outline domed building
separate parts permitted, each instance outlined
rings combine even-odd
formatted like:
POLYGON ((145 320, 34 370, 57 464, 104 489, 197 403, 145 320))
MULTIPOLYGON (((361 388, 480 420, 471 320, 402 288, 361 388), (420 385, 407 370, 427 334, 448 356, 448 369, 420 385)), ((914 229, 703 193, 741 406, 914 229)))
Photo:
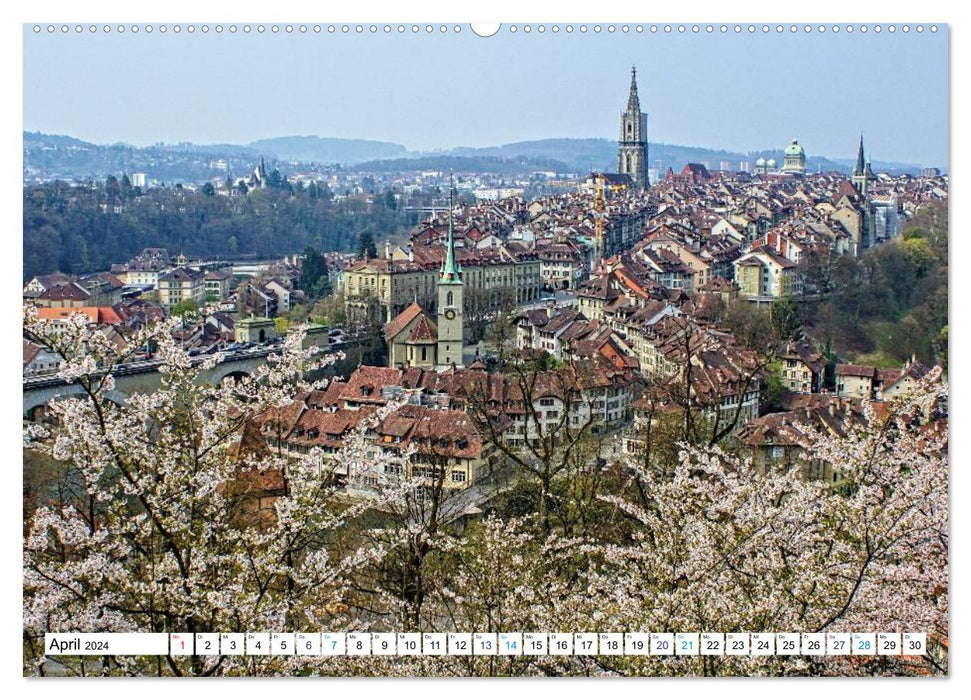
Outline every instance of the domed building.
POLYGON ((757 175, 766 175, 768 172, 768 167, 765 158, 760 157, 755 161, 754 174, 757 175))
POLYGON ((805 164, 806 158, 804 149, 795 138, 792 142, 785 150, 784 155, 784 163, 781 170, 784 173, 805 174, 805 164))

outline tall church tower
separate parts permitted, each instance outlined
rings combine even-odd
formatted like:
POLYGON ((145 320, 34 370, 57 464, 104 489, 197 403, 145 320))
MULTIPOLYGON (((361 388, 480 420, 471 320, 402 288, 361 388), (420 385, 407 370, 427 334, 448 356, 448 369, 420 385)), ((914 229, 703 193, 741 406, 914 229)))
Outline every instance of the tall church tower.
POLYGON ((872 171, 870 162, 865 159, 863 137, 861 133, 857 158, 852 177, 852 183, 862 197, 859 206, 862 216, 862 229, 860 233, 860 251, 864 250, 873 246, 875 242, 876 227, 874 207, 869 200, 868 194, 870 182, 876 179, 872 171))
POLYGON ((438 331, 437 362, 439 366, 463 365, 463 293, 462 270, 456 260, 454 243, 452 185, 450 184, 449 226, 446 256, 443 262, 437 288, 438 295, 437 318, 438 331))
POLYGON ((647 138, 647 114, 640 111, 636 80, 636 67, 632 67, 630 90, 626 111, 621 114, 621 132, 618 147, 618 173, 623 174, 628 174, 638 188, 645 188, 649 186, 647 174, 648 151, 647 138))
POLYGON ((864 151, 863 135, 861 134, 857 158, 852 177, 852 182, 856 189, 864 198, 867 196, 868 184, 871 174, 869 163, 865 162, 864 151))

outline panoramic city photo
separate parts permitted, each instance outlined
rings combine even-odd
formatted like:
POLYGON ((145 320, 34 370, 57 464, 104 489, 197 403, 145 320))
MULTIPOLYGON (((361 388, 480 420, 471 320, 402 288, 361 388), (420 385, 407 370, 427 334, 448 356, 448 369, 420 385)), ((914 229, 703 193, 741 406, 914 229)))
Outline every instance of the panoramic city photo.
POLYGON ((948 676, 949 670, 948 209, 949 205, 948 26, 944 24, 102 24, 23 24, 22 240, 23 676, 304 676, 385 677, 948 676))

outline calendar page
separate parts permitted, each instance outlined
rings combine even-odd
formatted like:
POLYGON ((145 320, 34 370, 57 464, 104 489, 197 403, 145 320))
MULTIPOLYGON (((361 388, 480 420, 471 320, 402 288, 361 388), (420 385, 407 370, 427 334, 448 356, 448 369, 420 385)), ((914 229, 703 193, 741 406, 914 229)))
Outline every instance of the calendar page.
POLYGON ((652 21, 647 7, 594 20, 473 23, 389 11, 385 20, 337 20, 263 5, 261 15, 215 11, 208 20, 136 21, 80 8, 23 19, 22 236, 23 411, 22 672, 23 677, 940 677, 949 675, 949 26, 947 22, 749 21, 652 21))

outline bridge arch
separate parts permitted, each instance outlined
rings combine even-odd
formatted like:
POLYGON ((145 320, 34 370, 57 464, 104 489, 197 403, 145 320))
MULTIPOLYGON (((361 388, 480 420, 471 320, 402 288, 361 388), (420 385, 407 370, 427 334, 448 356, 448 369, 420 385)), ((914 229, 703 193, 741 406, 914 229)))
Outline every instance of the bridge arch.
MULTIPOLYGON (((39 422, 48 418, 50 404, 55 401, 66 398, 83 398, 85 394, 83 388, 77 383, 58 387, 57 393, 52 395, 35 393, 24 395, 23 408, 23 417, 30 421, 39 422)), ((102 398, 119 406, 124 405, 127 400, 127 395, 117 390, 101 391, 102 398)))
POLYGON ((240 369, 233 369, 233 370, 222 373, 213 378, 213 383, 218 386, 222 384, 227 379, 231 379, 235 382, 238 382, 244 378, 249 377, 251 373, 248 371, 240 369))

